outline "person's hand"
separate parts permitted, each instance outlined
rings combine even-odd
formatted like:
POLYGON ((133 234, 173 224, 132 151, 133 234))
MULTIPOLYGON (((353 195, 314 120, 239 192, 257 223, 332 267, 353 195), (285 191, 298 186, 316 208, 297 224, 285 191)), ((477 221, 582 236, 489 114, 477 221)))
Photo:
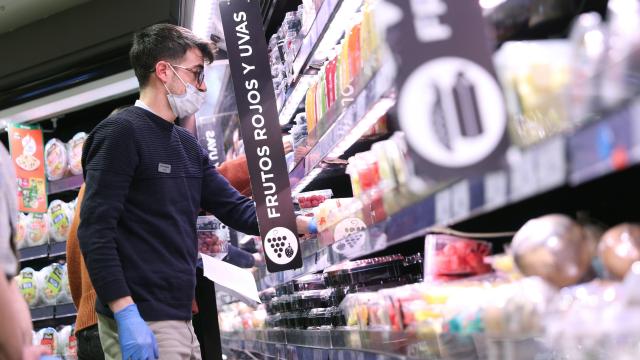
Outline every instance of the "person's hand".
POLYGON ((141 317, 135 304, 132 304, 113 314, 117 323, 118 333, 122 356, 123 359, 141 360, 158 359, 159 355, 158 347, 155 336, 149 327, 141 317))
POLYGON ((316 222, 315 217, 301 216, 297 216, 296 221, 297 229, 299 234, 313 234, 317 233, 317 226, 316 222))
POLYGON ((47 355, 51 354, 50 348, 46 346, 37 346, 30 345, 23 347, 22 356, 22 360, 38 360, 53 359, 53 357, 47 355))

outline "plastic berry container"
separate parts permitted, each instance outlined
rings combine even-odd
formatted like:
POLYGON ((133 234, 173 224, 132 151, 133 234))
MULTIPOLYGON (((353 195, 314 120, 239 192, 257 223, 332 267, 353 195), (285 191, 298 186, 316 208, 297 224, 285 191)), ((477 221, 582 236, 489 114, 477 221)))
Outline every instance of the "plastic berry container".
POLYGON ((259 299, 264 303, 270 302, 272 299, 276 297, 276 295, 275 288, 267 288, 259 293, 259 299))
POLYGON ((314 308, 309 311, 307 315, 307 328, 313 329, 329 328, 333 326, 334 308, 314 308))
POLYGON ((230 235, 228 227, 219 220, 213 216, 199 216, 197 219, 197 228, 198 252, 208 255, 219 257, 224 257, 228 252, 228 250, 230 235))
POLYGON ((485 273, 490 271, 490 267, 483 259, 491 254, 491 243, 484 241, 473 240, 449 235, 439 234, 428 234, 425 240, 425 276, 452 275, 476 275, 485 273))
POLYGON ((405 258, 404 266, 403 270, 404 274, 414 280, 414 282, 421 282, 423 278, 423 274, 424 268, 423 259, 420 253, 413 255, 405 258))
POLYGON ((393 255, 375 258, 344 262, 325 269, 325 282, 328 287, 334 287, 349 286, 353 284, 367 284, 392 278, 397 278, 402 275, 404 257, 401 255, 393 255))
POLYGON ((295 201, 297 202, 301 209, 314 208, 318 206, 328 199, 332 198, 333 195, 332 190, 328 189, 329 190, 319 190, 302 193, 297 194, 295 197, 295 201))
POLYGON ((289 285, 288 283, 283 283, 281 284, 280 284, 275 287, 276 295, 276 296, 280 296, 287 295, 291 294, 290 290, 289 285))
POLYGON ((289 289, 289 293, 294 294, 300 291, 317 290, 322 290, 326 288, 324 280, 324 274, 309 274, 304 276, 297 279, 292 280, 288 283, 289 289))
POLYGON ((325 307, 327 301, 328 295, 325 290, 311 290, 309 291, 299 292, 299 293, 292 295, 292 308, 296 310, 308 310, 314 308, 321 307, 325 307))

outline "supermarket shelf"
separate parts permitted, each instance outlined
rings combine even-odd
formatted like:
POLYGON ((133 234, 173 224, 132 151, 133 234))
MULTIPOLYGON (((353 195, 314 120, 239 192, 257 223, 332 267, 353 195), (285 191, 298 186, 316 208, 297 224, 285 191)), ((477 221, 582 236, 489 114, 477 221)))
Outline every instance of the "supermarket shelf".
POLYGON ((311 83, 312 76, 299 76, 303 71, 311 62, 313 58, 313 53, 320 43, 320 40, 330 25, 331 21, 342 4, 342 0, 328 0, 323 2, 309 31, 302 42, 301 47, 292 64, 295 80, 295 84, 292 90, 290 90, 285 102, 282 107, 279 114, 279 121, 281 125, 288 123, 297 110, 298 105, 302 102, 311 83))
MULTIPOLYGON (((224 349, 251 353, 268 357, 308 359, 342 359, 346 358, 369 359, 477 359, 487 358, 488 344, 494 342, 480 334, 473 335, 431 334, 418 334, 399 331, 351 330, 289 330, 268 329, 264 330, 247 330, 241 333, 226 333, 222 335, 222 345, 224 349)), ((547 349, 539 345, 535 347, 539 354, 549 353, 547 349)), ((529 343, 535 344, 535 340, 530 338, 529 343)))
POLYGON ((44 244, 46 245, 41 245, 32 247, 24 248, 18 250, 20 259, 21 262, 34 260, 45 259, 49 257, 49 244, 44 244))
POLYGON ((504 169, 453 182, 421 199, 408 193, 400 192, 392 195, 402 203, 401 209, 384 221, 369 227, 367 231, 350 235, 364 237, 357 248, 348 247, 349 239, 338 240, 326 248, 316 241, 303 245, 304 265, 300 269, 271 274, 262 269, 258 273, 258 284, 261 289, 271 287, 307 273, 320 271, 329 266, 345 260, 359 258, 403 242, 423 236, 434 227, 451 226, 550 192, 563 187, 574 187, 606 176, 640 163, 640 103, 639 99, 630 104, 569 134, 559 135, 523 150, 511 148, 507 156, 508 166, 504 169))
POLYGON ((38 264, 44 264, 55 260, 66 255, 66 241, 62 242, 58 242, 42 245, 20 249, 19 250, 20 261, 24 267, 38 264))
POLYGON ((290 180, 294 194, 301 192, 322 172, 322 161, 338 158, 360 141, 362 137, 395 103, 393 92, 393 83, 394 75, 393 62, 383 61, 383 66, 376 72, 374 76, 363 85, 357 86, 360 90, 354 98, 343 106, 340 101, 336 103, 310 135, 308 142, 312 147, 302 160, 296 165, 290 174, 290 180), (316 131, 322 134, 317 140, 316 131), (326 127, 326 132, 322 130, 320 126, 326 127))
POLYGON ((74 323, 77 312, 73 303, 69 303, 67 304, 61 304, 39 307, 30 309, 32 320, 34 324, 34 328, 53 327, 61 325, 68 325, 74 323))
POLYGON ((68 177, 55 181, 48 182, 47 193, 50 195, 68 191, 73 190, 79 189, 83 184, 84 180, 82 175, 76 175, 68 177))

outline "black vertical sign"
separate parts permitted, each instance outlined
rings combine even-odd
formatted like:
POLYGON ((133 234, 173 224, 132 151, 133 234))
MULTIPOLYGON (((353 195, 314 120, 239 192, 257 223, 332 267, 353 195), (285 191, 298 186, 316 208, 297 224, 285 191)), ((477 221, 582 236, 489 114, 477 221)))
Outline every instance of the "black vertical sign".
POLYGON ((398 108, 398 121, 405 134, 418 174, 437 181, 444 181, 476 174, 501 165, 508 145, 507 118, 503 96, 493 68, 490 45, 485 29, 485 24, 477 1, 441 0, 383 0, 376 10, 383 12, 390 21, 386 30, 387 42, 397 64, 398 108))
POLYGON ((250 172, 252 192, 257 205, 257 211, 261 237, 269 271, 275 272, 303 267, 297 234, 297 230, 285 157, 281 136, 268 56, 266 38, 263 29, 258 0, 220 0, 220 9, 229 60, 245 149, 250 172))

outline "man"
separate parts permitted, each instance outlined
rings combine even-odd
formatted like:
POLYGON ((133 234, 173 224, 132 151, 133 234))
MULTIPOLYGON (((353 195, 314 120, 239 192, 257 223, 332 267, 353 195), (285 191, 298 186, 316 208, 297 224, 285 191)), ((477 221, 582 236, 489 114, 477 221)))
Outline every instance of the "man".
MULTIPOLYGON (((97 360, 104 359, 104 355, 99 337, 98 322, 95 306, 96 294, 89 277, 80 249, 77 234, 80 218, 81 205, 84 197, 85 186, 83 185, 80 189, 77 199, 78 203, 66 246, 67 262, 70 288, 73 300, 78 312, 76 319, 75 330, 77 341, 77 355, 79 360, 97 360)), ((246 196, 250 195, 250 181, 246 158, 244 155, 236 159, 225 161, 217 168, 218 172, 227 179, 232 186, 242 194, 246 196)), ((242 268, 251 268, 254 264, 254 259, 251 254, 230 246, 226 261, 242 268)), ((292 148, 289 141, 284 141, 285 153, 291 152, 292 148)), ((115 115, 127 107, 121 107, 113 111, 110 116, 115 115)))
POLYGON ((10 156, 2 144, 0 144, 0 267, 1 271, 0 276, 0 320, 0 359, 14 360, 35 360, 48 353, 46 347, 32 346, 32 323, 28 306, 21 294, 14 278, 17 273, 18 265, 13 238, 16 229, 18 209, 17 202, 16 178, 10 156))
MULTIPOLYGON (((203 41, 184 28, 166 24, 157 24, 138 32, 134 37, 130 60, 140 86, 140 98, 135 105, 100 123, 88 137, 83 150, 83 166, 86 186, 78 234, 80 245, 92 283, 97 293, 96 307, 101 342, 107 359, 200 359, 200 350, 191 322, 191 308, 194 291, 197 250, 195 223, 200 208, 212 213, 228 226, 248 234, 258 234, 255 206, 251 200, 240 195, 216 170, 195 138, 186 130, 174 125, 174 119, 188 116, 197 111, 204 101, 204 65, 213 61, 213 53, 209 43, 203 41)), ((298 231, 307 233, 308 219, 298 218, 298 231)))

